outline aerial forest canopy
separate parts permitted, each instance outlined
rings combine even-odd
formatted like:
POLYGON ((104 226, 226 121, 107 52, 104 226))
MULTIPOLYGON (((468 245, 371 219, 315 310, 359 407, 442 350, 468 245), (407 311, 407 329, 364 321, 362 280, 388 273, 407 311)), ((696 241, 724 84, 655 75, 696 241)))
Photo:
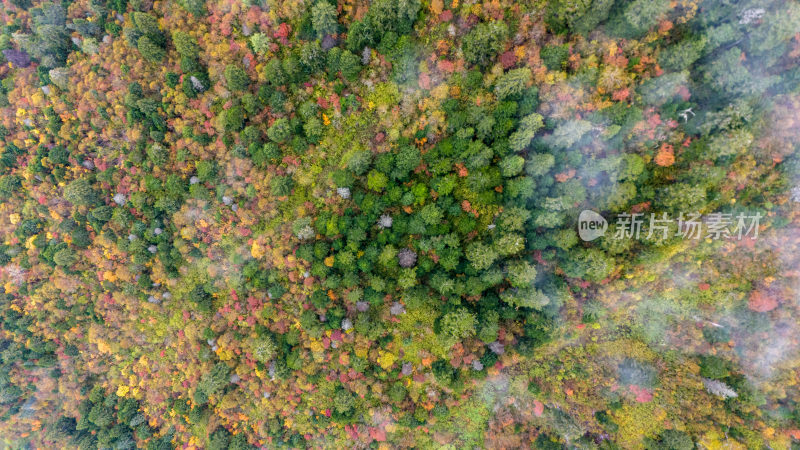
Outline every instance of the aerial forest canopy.
POLYGON ((1 0, 0 22, 0 445, 7 448, 216 449, 295 448, 800 449, 800 2, 781 0, 62 0, 1 0))

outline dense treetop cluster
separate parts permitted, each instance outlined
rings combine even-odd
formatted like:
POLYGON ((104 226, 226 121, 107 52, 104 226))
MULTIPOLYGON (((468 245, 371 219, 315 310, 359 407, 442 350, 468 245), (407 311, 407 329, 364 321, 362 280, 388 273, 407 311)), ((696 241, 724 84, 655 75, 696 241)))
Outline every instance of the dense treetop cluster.
POLYGON ((800 163, 800 4, 778 0, 484 0, 177 0, 2 0, 0 17, 0 435, 10 448, 648 448, 793 448, 800 445, 799 241, 800 163), (674 223, 662 235, 645 220, 639 239, 615 239, 618 213, 676 217, 686 213, 760 215, 757 239, 686 239, 674 223), (580 240, 575 222, 586 208, 610 219, 606 237, 590 242, 580 240))

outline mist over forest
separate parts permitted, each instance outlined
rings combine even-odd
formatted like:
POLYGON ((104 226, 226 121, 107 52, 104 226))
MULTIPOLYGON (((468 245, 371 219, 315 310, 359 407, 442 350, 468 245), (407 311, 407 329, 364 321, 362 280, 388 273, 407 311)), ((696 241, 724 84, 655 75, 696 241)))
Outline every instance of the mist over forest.
POLYGON ((271 449, 276 448, 597 449, 800 449, 800 3, 793 0, 175 0, 1 0, 0 5, 0 447, 17 449, 271 449))

